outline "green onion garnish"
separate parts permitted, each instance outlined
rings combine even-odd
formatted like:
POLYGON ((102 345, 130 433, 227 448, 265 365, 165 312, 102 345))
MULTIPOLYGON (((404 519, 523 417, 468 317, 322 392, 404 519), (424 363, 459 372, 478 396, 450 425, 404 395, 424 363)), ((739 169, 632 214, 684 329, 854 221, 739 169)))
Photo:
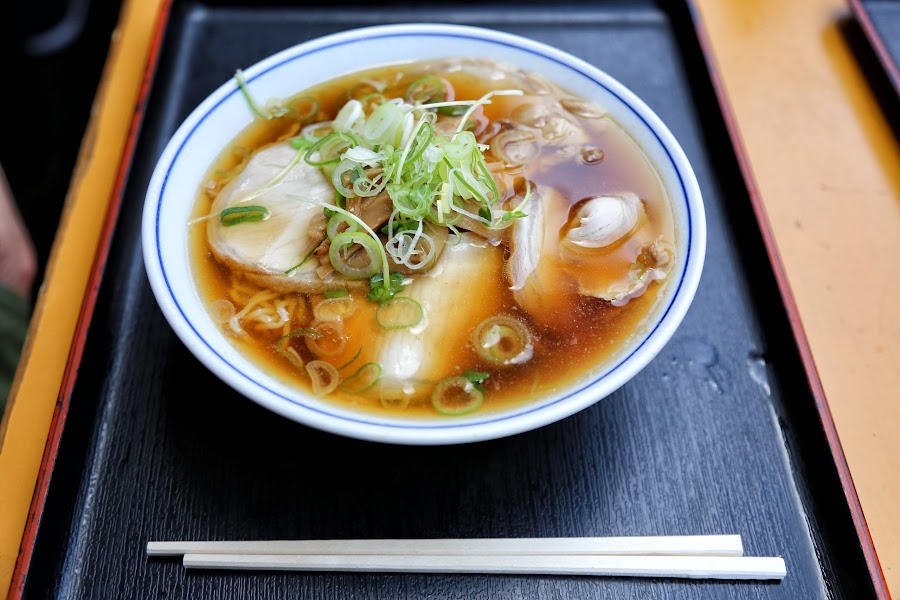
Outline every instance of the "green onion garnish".
POLYGON ((445 379, 439 382, 433 391, 431 401, 434 408, 440 413, 451 416, 458 416, 470 413, 476 410, 484 403, 484 392, 475 384, 462 375, 445 379))
POLYGON ((287 103, 288 109, 288 114, 299 122, 303 123, 310 120, 318 114, 320 107, 319 102, 314 98, 307 96, 302 96, 291 100, 287 103))
POLYGON ((250 205, 248 206, 235 206, 227 208, 221 211, 220 216, 220 221, 223 226, 230 227, 241 223, 248 222, 262 221, 268 218, 270 213, 265 207, 256 205, 250 205))
POLYGON ((532 358, 534 348, 531 334, 526 325, 519 320, 511 317, 501 315, 487 318, 477 325, 471 335, 471 340, 477 354, 484 360, 489 363, 500 366, 507 366, 525 363, 532 358))
POLYGON ((413 327, 419 324, 424 317, 424 312, 421 305, 416 301, 408 297, 395 297, 380 304, 376 310, 376 320, 384 329, 404 329, 413 327))
POLYGON ((446 100, 446 91, 443 82, 438 77, 432 76, 426 76, 411 83, 408 87, 404 95, 404 99, 411 104, 422 104, 446 100))
POLYGON ((486 379, 490 377, 490 374, 485 372, 481 372, 471 369, 464 372, 461 376, 474 384, 478 385, 483 383, 486 379))
POLYGON ((362 347, 360 347, 351 359, 342 365, 337 367, 338 371, 342 370, 347 367, 351 364, 360 356, 362 349, 362 347))
MULTIPOLYGON (((329 258, 336 271, 347 277, 358 279, 367 279, 379 271, 379 253, 385 252, 379 240, 359 231, 341 233, 332 238, 329 250, 329 258), (344 252, 355 245, 359 245, 368 256, 368 264, 359 265, 351 263, 351 259, 355 259, 355 256, 346 256, 344 252)), ((336 218, 341 215, 335 215, 332 219, 336 218)))
POLYGON ((234 77, 241 93, 245 99, 249 107, 254 114, 261 118, 270 119, 273 117, 268 112, 261 109, 251 94, 247 86, 245 77, 242 70, 238 69, 235 73, 234 77))
POLYGON ((346 297, 350 294, 347 290, 343 289, 337 290, 328 290, 323 293, 325 298, 339 298, 346 297))
POLYGON ((332 240, 340 234, 343 233, 348 233, 359 232, 360 228, 357 222, 349 218, 342 214, 334 213, 329 219, 326 226, 326 233, 328 238, 332 240))
POLYGON ((366 391, 376 384, 382 375, 383 369, 379 363, 366 363, 359 368, 356 372, 345 379, 340 385, 340 389, 347 392, 356 394, 366 391))
POLYGON ((389 277, 387 286, 384 283, 384 278, 381 273, 377 273, 370 278, 370 290, 367 296, 367 300, 380 304, 388 301, 405 288, 404 281, 404 276, 400 273, 391 273, 389 277))
POLYGON ((312 166, 322 166, 338 163, 343 152, 350 148, 360 145, 360 140, 354 134, 345 132, 335 132, 327 135, 315 142, 307 151, 305 157, 306 162, 312 166), (318 152, 319 158, 314 160, 312 157, 318 152))

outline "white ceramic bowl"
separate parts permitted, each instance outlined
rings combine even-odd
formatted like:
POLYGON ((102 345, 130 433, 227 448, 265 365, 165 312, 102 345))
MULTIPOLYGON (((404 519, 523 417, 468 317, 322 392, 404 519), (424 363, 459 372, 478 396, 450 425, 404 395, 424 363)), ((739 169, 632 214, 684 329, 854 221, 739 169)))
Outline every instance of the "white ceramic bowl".
POLYGON ((337 75, 383 64, 452 56, 491 57, 537 72, 579 96, 598 102, 632 135, 655 166, 672 203, 677 234, 676 251, 679 259, 651 324, 599 374, 556 395, 499 413, 483 413, 458 418, 414 420, 383 417, 348 410, 285 384, 256 366, 237 351, 210 319, 192 280, 186 223, 202 178, 221 151, 253 118, 234 81, 225 82, 190 114, 163 151, 147 191, 143 216, 143 253, 149 280, 160 307, 179 338, 205 366, 240 393, 275 412, 306 425, 350 437, 390 443, 430 445, 472 442, 511 435, 555 422, 588 407, 623 385, 653 359, 673 334, 688 309, 699 281, 705 252, 705 217, 699 188, 687 158, 667 127, 640 99, 613 78, 585 62, 559 50, 525 38, 487 29, 437 24, 409 24, 364 28, 331 35, 291 47, 243 71, 256 98, 285 97, 337 75))

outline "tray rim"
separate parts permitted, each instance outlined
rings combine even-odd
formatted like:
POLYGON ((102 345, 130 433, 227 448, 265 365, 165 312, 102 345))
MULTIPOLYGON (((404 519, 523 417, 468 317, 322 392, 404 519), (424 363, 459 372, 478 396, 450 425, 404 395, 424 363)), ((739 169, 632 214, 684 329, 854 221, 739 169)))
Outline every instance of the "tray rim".
MULTIPOLYGON (((786 311, 816 406, 839 477, 876 594, 880 600, 891 600, 885 575, 863 512, 861 504, 827 399, 823 384, 813 357, 811 346, 802 322, 799 308, 789 282, 784 264, 777 248, 777 242, 752 170, 750 159, 742 138, 734 110, 730 103, 702 18, 694 0, 686 0, 691 10, 694 25, 711 80, 747 190, 786 311)), ((852 4, 861 0, 850 0, 852 4)))
MULTIPOLYGON (((21 598, 24 591, 25 576, 29 568, 46 500, 73 391, 105 269, 110 247, 142 124, 148 98, 152 87, 173 0, 163 0, 157 14, 134 108, 124 133, 126 140, 118 165, 113 186, 109 193, 109 200, 98 239, 60 384, 56 402, 51 419, 18 552, 6 597, 11 600, 21 598)), ((108 57, 100 85, 106 81, 110 59, 108 57)), ((131 0, 120 8, 123 12, 135 9, 127 4, 140 1, 131 0)), ((74 180, 81 164, 76 165, 74 180)), ((120 16, 119 27, 125 18, 120 16)))
MULTIPOLYGON (((127 140, 118 164, 115 180, 92 263, 48 432, 39 470, 7 596, 11 600, 17 600, 22 597, 46 501, 72 394, 102 281, 116 223, 128 178, 166 32, 169 25, 174 0, 160 0, 138 95, 126 134, 127 140)), ((800 316, 762 199, 754 178, 748 154, 740 134, 736 116, 728 98, 696 0, 683 0, 690 15, 698 42, 743 180, 791 328, 792 332, 838 474, 877 597, 886 600, 891 598, 886 581, 837 432, 836 427, 800 316)), ((860 0, 848 0, 867 33, 872 35, 881 60, 889 59, 885 66, 900 94, 900 74, 883 44, 860 0)))

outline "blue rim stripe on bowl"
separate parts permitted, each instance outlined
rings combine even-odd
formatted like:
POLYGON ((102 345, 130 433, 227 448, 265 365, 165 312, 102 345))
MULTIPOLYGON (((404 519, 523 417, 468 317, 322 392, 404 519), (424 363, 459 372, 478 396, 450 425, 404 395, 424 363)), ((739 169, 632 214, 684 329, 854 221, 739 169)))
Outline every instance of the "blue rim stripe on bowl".
MULTIPOLYGON (((446 37, 478 41, 505 46, 529 53, 554 62, 574 72, 596 84, 614 96, 648 127, 662 147, 671 163, 680 183, 687 213, 687 253, 677 287, 657 324, 632 351, 613 366, 589 382, 563 396, 542 404, 516 412, 488 418, 483 420, 434 424, 417 422, 408 424, 372 421, 315 407, 285 396, 269 388, 245 374, 229 362, 198 332, 181 307, 170 285, 163 260, 160 242, 160 220, 163 198, 171 170, 177 158, 193 134, 215 109, 240 90, 236 88, 228 93, 199 118, 182 142, 170 161, 161 186, 157 205, 155 234, 157 255, 161 272, 171 299, 184 320, 200 341, 224 364, 250 383, 289 403, 310 411, 340 420, 353 422, 377 428, 442 430, 474 427, 513 419, 544 410, 584 391, 617 370, 642 348, 664 322, 673 305, 684 282, 690 260, 693 220, 687 188, 677 164, 665 142, 660 138, 659 134, 635 108, 615 91, 589 74, 570 64, 527 47, 507 41, 459 33, 425 32, 400 32, 375 35, 365 39, 408 37, 446 37)), ((290 56, 248 79, 249 82, 289 62, 318 52, 358 41, 358 39, 349 39, 318 47, 290 56)))

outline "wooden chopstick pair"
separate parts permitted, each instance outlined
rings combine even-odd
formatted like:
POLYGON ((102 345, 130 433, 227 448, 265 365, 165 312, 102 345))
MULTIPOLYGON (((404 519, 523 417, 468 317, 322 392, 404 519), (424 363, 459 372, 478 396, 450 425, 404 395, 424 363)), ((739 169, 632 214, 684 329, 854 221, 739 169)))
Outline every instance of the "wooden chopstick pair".
POLYGON ((785 561, 779 557, 744 557, 740 535, 709 535, 705 536, 652 536, 628 537, 430 539, 235 541, 152 541, 147 544, 147 555, 152 556, 182 556, 184 568, 203 569, 441 573, 525 574, 658 577, 685 578, 779 580, 786 576, 785 561))

